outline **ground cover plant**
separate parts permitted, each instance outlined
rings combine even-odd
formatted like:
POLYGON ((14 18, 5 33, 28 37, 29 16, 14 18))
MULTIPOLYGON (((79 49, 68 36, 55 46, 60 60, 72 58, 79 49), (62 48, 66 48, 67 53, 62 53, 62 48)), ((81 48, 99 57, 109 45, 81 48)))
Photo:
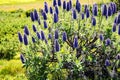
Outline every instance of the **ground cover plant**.
POLYGON ((44 2, 44 8, 40 12, 35 9, 34 11, 30 13, 32 26, 33 30, 31 31, 25 24, 24 28, 24 33, 20 31, 19 33, 18 31, 18 37, 21 45, 20 50, 21 52, 20 57, 23 64, 23 66, 26 70, 26 74, 29 80, 47 80, 45 79, 54 80, 76 80, 87 79, 96 80, 101 79, 99 80, 108 79, 114 79, 119 80, 119 73, 120 75, 119 69, 120 63, 119 65, 120 53, 119 37, 120 33, 120 14, 116 9, 116 4, 112 2, 108 4, 100 4, 102 5, 93 4, 92 6, 88 5, 81 6, 81 3, 77 0, 75 6, 72 4, 72 0, 65 1, 57 0, 53 0, 53 6, 49 7, 47 2, 44 2))

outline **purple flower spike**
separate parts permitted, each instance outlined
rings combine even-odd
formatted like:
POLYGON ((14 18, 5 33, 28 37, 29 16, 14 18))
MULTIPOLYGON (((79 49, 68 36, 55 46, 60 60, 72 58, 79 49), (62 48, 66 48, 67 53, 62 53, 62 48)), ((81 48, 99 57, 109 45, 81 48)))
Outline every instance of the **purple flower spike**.
POLYGON ((104 38, 103 33, 102 35, 101 33, 99 37, 101 42, 102 40, 103 42, 104 38))
POLYGON ((24 33, 28 35, 29 35, 29 31, 27 26, 24 26, 24 33))
POLYGON ((55 47, 55 52, 59 52, 60 50, 60 46, 58 40, 55 40, 55 45, 54 49, 55 47))
POLYGON ((96 3, 95 5, 94 3, 92 12, 94 16, 97 16, 98 14, 98 7, 96 3))
POLYGON ((116 24, 114 23, 112 28, 112 32, 116 32, 116 24))
POLYGON ((47 16, 45 11, 43 11, 42 14, 44 20, 47 20, 47 16))
POLYGON ((52 39, 52 34, 50 32, 48 35, 48 39, 52 39))
POLYGON ((63 8, 65 11, 66 7, 66 1, 64 0, 63 3, 63 8))
POLYGON ((28 41, 27 36, 28 35, 24 34, 24 45, 28 46, 26 45, 28 45, 28 41))
POLYGON ((78 47, 78 39, 76 35, 74 38, 73 47, 76 48, 78 47))
POLYGON ((57 5, 57 1, 55 0, 53 0, 53 6, 55 7, 57 5))
POLYGON ((86 5, 84 5, 84 12, 85 14, 88 8, 88 6, 86 5))
POLYGON ((70 11, 70 4, 71 3, 67 2, 67 9, 65 10, 70 11))
POLYGON ((119 24, 117 23, 118 21, 118 17, 115 17, 114 22, 115 24, 119 24))
POLYGON ((67 35, 65 31, 64 31, 62 35, 62 39, 63 41, 67 41, 67 35))
POLYGON ((58 0, 58 6, 61 6, 61 0, 58 0))
POLYGON ((73 19, 77 19, 77 14, 74 8, 72 12, 73 19))
POLYGON ((84 18, 84 13, 82 13, 81 15, 82 21, 84 18))
POLYGON ((20 42, 21 42, 22 44, 23 40, 22 36, 20 32, 18 32, 18 37, 20 42))
POLYGON ((108 10, 107 15, 110 16, 112 15, 112 9, 110 5, 108 8, 108 10))
POLYGON ((107 16, 107 5, 103 4, 102 7, 102 14, 103 16, 107 16))
POLYGON ((44 40, 45 40, 45 35, 43 31, 41 31, 41 39, 44 40))
POLYGON ((105 44, 106 42, 106 46, 111 45, 111 41, 108 37, 108 39, 106 39, 105 44))
POLYGON ((23 54, 20 54, 20 59, 23 64, 24 64, 26 60, 23 54))
POLYGON ((48 12, 48 6, 47 2, 44 2, 44 10, 47 14, 48 12))
POLYGON ((71 10, 72 8, 72 2, 73 1, 69 0, 70 8, 71 10))
POLYGON ((59 37, 59 35, 58 30, 55 30, 55 34, 53 35, 55 35, 55 39, 58 39, 59 37))
POLYGON ((88 9, 86 9, 86 18, 89 18, 90 17, 90 13, 88 9))
POLYGON ((32 42, 35 43, 36 42, 34 37, 32 37, 32 42))
POLYGON ((55 11, 58 15, 59 14, 59 10, 57 6, 55 6, 55 11))
POLYGON ((54 23, 57 23, 58 21, 58 16, 55 12, 54 14, 54 23))
POLYGON ((36 8, 34 11, 34 16, 35 20, 38 20, 39 18, 36 8))
POLYGON ((34 13, 32 12, 31 11, 30 16, 32 21, 34 22, 35 20, 34 13))
POLYGON ((107 59, 105 61, 105 66, 107 67, 111 65, 110 61, 107 59))
POLYGON ((41 25, 40 18, 38 20, 38 24, 41 25))
POLYGON ((92 25, 95 26, 96 26, 96 20, 93 16, 92 21, 92 25))
POLYGON ((44 21, 44 28, 45 28, 49 27, 47 25, 47 23, 48 22, 44 21))
POLYGON ((50 14, 53 14, 53 10, 51 6, 50 9, 50 14))
POLYGON ((37 34, 38 39, 41 39, 40 33, 39 32, 35 33, 37 34))
POLYGON ((78 12, 78 14, 81 10, 81 5, 79 1, 80 0, 77 0, 76 3, 76 9, 78 12))
POLYGON ((35 25, 33 24, 32 28, 35 33, 37 30, 35 25))

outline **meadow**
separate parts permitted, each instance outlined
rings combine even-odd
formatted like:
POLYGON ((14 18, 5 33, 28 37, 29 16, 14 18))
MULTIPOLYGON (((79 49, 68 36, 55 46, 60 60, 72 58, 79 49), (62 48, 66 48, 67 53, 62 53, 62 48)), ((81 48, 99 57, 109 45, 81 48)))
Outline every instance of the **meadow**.
MULTIPOLYGON (((38 12, 40 8, 43 8, 44 1, 40 0, 27 0, 21 1, 11 0, 11 2, 7 1, 0 0, 0 59, 1 57, 0 64, 0 80, 27 80, 25 70, 25 68, 22 68, 23 65, 21 61, 20 60, 21 48, 21 44, 19 44, 18 35, 17 33, 20 32, 22 33, 24 28, 24 25, 27 25, 31 32, 32 30, 33 21, 32 23, 30 17, 30 12, 34 10, 34 8, 38 10, 38 12)), ((113 23, 115 15, 114 15, 108 19, 108 23, 103 23, 107 20, 105 19, 104 18, 102 24, 107 25, 111 23, 113 23)), ((111 32, 111 27, 112 27, 111 25, 107 27, 108 31, 108 34, 106 33, 107 35, 111 35, 109 32, 109 31, 111 32)), ((91 1, 89 0, 90 1, 89 3, 91 4, 96 1, 98 3, 102 3, 101 2, 100 0, 95 0, 91 1)), ((82 0, 81 1, 82 4, 88 3, 88 0, 82 0)), ((52 1, 51 0, 47 0, 48 4, 51 5, 52 1)), ((48 16, 48 19, 51 20, 50 17, 52 16, 48 16)), ((103 3, 107 3, 110 1, 107 1, 103 3)), ((114 34, 111 36, 116 36, 116 34, 114 34)), ((107 29, 103 27, 103 29, 104 29, 106 30, 107 29)), ((89 58, 90 61, 91 57, 91 55, 89 58)), ((118 36, 115 38, 119 38, 118 36)), ((98 17, 97 20, 99 19, 98 17)), ((88 26, 90 25, 89 23, 88 26)), ((48 33, 47 31, 46 33, 48 33)), ((119 72, 119 69, 118 70, 119 72)))

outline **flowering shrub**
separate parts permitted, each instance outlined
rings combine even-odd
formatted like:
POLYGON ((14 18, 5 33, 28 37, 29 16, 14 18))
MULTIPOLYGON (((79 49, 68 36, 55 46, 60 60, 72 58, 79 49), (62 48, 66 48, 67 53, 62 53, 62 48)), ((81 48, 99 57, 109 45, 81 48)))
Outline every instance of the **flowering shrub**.
POLYGON ((80 0, 76 0, 76 3, 74 7, 72 1, 73 0, 65 1, 57 0, 53 0, 53 6, 49 8, 47 2, 44 3, 44 9, 42 9, 39 13, 36 9, 32 12, 30 14, 31 19, 33 24, 32 28, 32 32, 26 25, 24 28, 24 32, 23 36, 19 31, 18 35, 21 46, 21 51, 20 58, 23 64, 26 69, 26 72, 28 79, 33 80, 44 80, 48 79, 53 80, 73 80, 90 79, 94 80, 101 79, 119 79, 119 62, 120 56, 119 51, 120 53, 119 38, 118 40, 120 33, 120 14, 119 12, 113 21, 113 17, 117 14, 116 8, 116 4, 112 2, 109 4, 102 4, 100 8, 97 4, 93 4, 92 9, 90 9, 90 5, 86 5, 82 6, 79 1, 80 0))

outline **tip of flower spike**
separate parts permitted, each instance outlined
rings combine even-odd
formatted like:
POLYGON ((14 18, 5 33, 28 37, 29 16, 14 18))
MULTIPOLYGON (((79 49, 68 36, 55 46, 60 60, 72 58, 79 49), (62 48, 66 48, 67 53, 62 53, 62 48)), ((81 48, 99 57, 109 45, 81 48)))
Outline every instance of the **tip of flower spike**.
POLYGON ((102 40, 103 42, 104 38, 103 33, 102 35, 101 33, 99 37, 101 42, 102 40))
POLYGON ((65 31, 64 31, 62 35, 62 39, 63 41, 67 41, 67 35, 65 31))
POLYGON ((111 65, 110 61, 107 59, 105 61, 105 66, 107 67, 111 65))
POLYGON ((22 36, 20 32, 18 32, 18 37, 20 42, 21 42, 22 44, 23 40, 22 36))
POLYGON ((111 45, 111 41, 108 37, 108 39, 106 39, 105 44, 106 42, 106 46, 111 45))
POLYGON ((26 45, 27 47, 28 43, 28 39, 26 34, 24 34, 24 39, 23 37, 24 41, 24 45, 26 45))
POLYGON ((23 54, 20 54, 20 59, 23 64, 24 64, 26 60, 23 54))
POLYGON ((73 47, 76 48, 78 47, 78 37, 76 35, 74 38, 73 47))
POLYGON ((54 44, 55 52, 59 52, 60 50, 60 46, 58 40, 55 40, 55 44, 54 42, 55 46, 54 44))
POLYGON ((29 31, 27 26, 24 26, 24 33, 27 35, 29 35, 29 31))

